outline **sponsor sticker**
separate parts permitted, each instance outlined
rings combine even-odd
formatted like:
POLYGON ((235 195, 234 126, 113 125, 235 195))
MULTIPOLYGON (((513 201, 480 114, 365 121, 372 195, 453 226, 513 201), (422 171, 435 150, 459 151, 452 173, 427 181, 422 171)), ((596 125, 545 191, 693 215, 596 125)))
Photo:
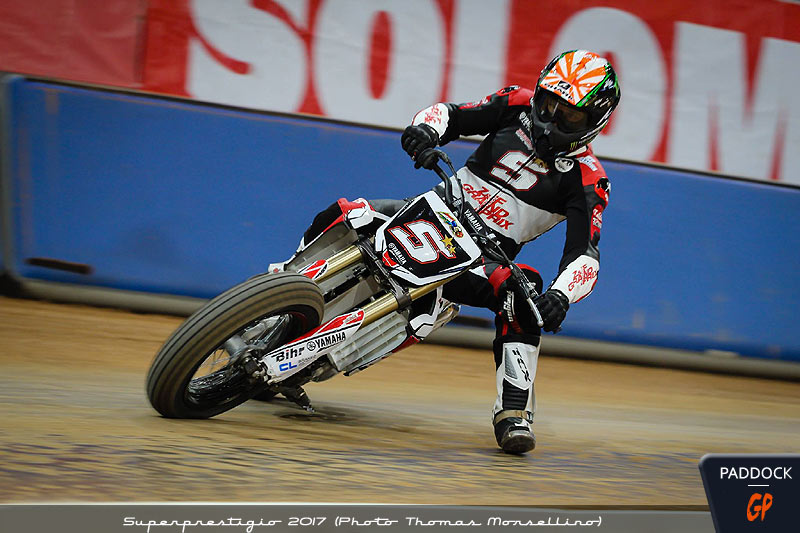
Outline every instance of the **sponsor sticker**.
POLYGON ((346 339, 346 333, 343 331, 339 331, 334 333, 327 335, 308 341, 306 348, 310 351, 314 351, 326 348, 342 342, 346 339))
POLYGON ((455 255, 456 251, 456 247, 453 243, 453 238, 449 237, 446 237, 441 239, 442 243, 445 247, 451 254, 455 255))
POLYGON ((318 278, 328 269, 328 264, 326 260, 319 260, 309 265, 298 272, 308 277, 313 280, 318 278))
POLYGON ((588 167, 593 171, 597 171, 598 169, 597 164, 596 166, 597 161, 594 157, 586 155, 588 156, 581 156, 576 159, 588 167))
POLYGON ((565 173, 573 168, 574 163, 571 159, 563 158, 556 158, 555 163, 555 168, 560 172, 565 173))
POLYGON ((533 147, 531 139, 528 136, 521 128, 518 128, 515 133, 519 139, 523 142, 527 149, 533 151, 533 147))
POLYGON ((581 286, 597 278, 598 272, 591 266, 584 265, 572 272, 573 278, 568 286, 568 290, 571 291, 577 286, 581 286))
POLYGON ((291 370, 299 368, 319 357, 321 351, 346 341, 359 327, 364 319, 364 311, 360 309, 354 312, 340 315, 301 337, 265 356, 264 361, 268 363, 272 360, 271 368, 282 374, 291 370))
POLYGON ((594 238, 595 234, 601 231, 602 227, 602 221, 603 205, 596 205, 593 209, 592 217, 591 222, 591 238, 594 238))
MULTIPOLYGON (((490 203, 482 208, 480 214, 486 220, 491 222, 501 229, 508 230, 514 223, 509 218, 510 212, 506 209, 502 207, 508 200, 500 196, 496 196, 490 203)), ((480 205, 482 205, 491 198, 489 189, 484 185, 479 189, 466 182, 463 186, 463 191, 473 198, 480 205)))
MULTIPOLYGON (((519 114, 519 118, 525 128, 530 131, 532 125, 530 117, 528 113, 522 112, 519 114)), ((532 107, 533 103, 533 98, 531 98, 531 102, 530 104, 532 107)))
POLYGON ((406 264, 407 260, 405 256, 396 244, 390 241, 387 246, 388 248, 387 252, 392 260, 397 264, 401 265, 401 266, 406 264))
POLYGON ((448 213, 439 211, 437 213, 443 223, 451 229, 456 238, 460 238, 464 235, 462 230, 456 219, 448 213))

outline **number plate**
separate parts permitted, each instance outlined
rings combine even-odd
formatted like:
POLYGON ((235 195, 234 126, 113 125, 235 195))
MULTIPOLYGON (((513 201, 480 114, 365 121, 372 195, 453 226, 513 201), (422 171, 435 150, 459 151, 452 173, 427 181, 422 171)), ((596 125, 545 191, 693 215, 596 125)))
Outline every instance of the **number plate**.
POLYGON ((376 251, 395 276, 417 286, 424 285, 453 275, 471 264, 481 255, 481 251, 467 233, 466 230, 435 192, 431 191, 419 197, 415 201, 404 208, 378 230, 376 237, 376 251))

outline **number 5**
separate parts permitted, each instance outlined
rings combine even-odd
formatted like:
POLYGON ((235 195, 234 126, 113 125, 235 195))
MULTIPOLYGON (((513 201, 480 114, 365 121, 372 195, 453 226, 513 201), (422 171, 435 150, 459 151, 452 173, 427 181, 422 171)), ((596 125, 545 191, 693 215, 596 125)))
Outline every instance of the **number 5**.
POLYGON ((412 259, 420 263, 431 263, 436 261, 441 254, 450 259, 454 259, 456 255, 454 246, 448 249, 441 234, 434 224, 424 220, 419 220, 405 224, 405 227, 399 226, 387 230, 401 245, 412 259))
POLYGON ((518 191, 526 191, 532 188, 538 181, 538 174, 545 174, 546 170, 535 163, 531 162, 524 166, 528 158, 522 151, 509 151, 498 160, 498 165, 493 167, 491 174, 504 182, 508 183, 509 178, 513 175, 514 179, 510 181, 509 185, 518 191), (541 171, 537 173, 537 168, 541 171))

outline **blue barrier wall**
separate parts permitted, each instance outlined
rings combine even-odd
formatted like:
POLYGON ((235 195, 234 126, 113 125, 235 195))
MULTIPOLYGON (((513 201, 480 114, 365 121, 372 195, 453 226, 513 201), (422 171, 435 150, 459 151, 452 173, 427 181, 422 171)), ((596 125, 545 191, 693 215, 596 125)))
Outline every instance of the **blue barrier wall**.
MULTIPOLYGON (((399 146, 399 133, 301 118, 252 113, 186 102, 106 92, 17 79, 7 84, 11 103, 7 113, 15 256, 11 266, 18 276, 146 291, 209 297, 289 256, 313 215, 339 197, 400 198, 420 193, 437 183, 433 173, 414 169, 399 146), (92 274, 79 274, 30 265, 25 261, 39 256, 92 266, 92 274)), ((793 272, 798 267, 800 190, 698 175, 665 169, 612 162, 604 164, 613 184, 610 206, 604 214, 600 279, 593 295, 571 308, 564 335, 683 348, 732 350, 750 356, 800 360, 800 339, 795 335, 794 318, 800 314, 800 278, 793 272)), ((540 269, 546 281, 556 274, 565 229, 563 224, 525 248, 519 259, 540 269)), ((475 144, 457 141, 446 148, 457 164, 465 160, 475 144)))

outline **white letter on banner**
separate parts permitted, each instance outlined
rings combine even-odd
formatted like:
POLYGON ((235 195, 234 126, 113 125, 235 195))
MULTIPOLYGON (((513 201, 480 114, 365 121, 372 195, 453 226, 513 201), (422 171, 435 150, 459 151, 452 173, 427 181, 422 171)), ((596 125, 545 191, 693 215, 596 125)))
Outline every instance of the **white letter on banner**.
POLYGON ((454 29, 452 52, 453 56, 448 101, 458 103, 474 101, 503 87, 505 79, 510 10, 510 0, 496 0, 491 7, 492 16, 487 17, 487 6, 485 0, 458 0, 455 4, 454 29))
POLYGON ((614 115, 610 131, 600 135, 592 145, 598 154, 626 159, 643 160, 650 159, 659 144, 666 112, 666 69, 662 52, 655 36, 648 26, 639 18, 624 11, 608 8, 590 8, 577 13, 564 24, 554 40, 549 58, 563 51, 579 48, 602 54, 611 53, 615 59, 613 66, 619 77, 622 97, 621 102, 614 115))
POLYGON ((248 0, 229 0, 225 2, 214 0, 193 0, 190 5, 194 26, 208 44, 224 55, 247 64, 249 71, 242 74, 231 71, 210 55, 198 38, 192 39, 189 46, 187 73, 187 91, 197 99, 253 108, 290 112, 296 112, 304 95, 307 74, 305 49, 302 41, 285 23, 259 9, 251 7, 248 0))
POLYGON ((674 84, 672 103, 672 113, 667 155, 668 162, 681 167, 707 171, 711 166, 711 136, 712 126, 719 130, 719 116, 734 113, 739 116, 740 126, 746 91, 744 35, 739 32, 680 22, 676 23, 673 67, 674 84))
POLYGON ((326 0, 320 9, 314 41, 314 69, 318 97, 325 114, 334 118, 384 126, 401 127, 408 124, 415 112, 439 100, 443 79, 445 42, 445 26, 435 2, 430 0, 413 0, 402 2, 387 0, 373 0, 369 2, 358 0, 326 0), (375 16, 382 11, 388 13, 391 29, 391 46, 386 88, 380 98, 375 98, 370 91, 369 50, 372 26, 375 16))
MULTIPOLYGON (((752 111, 753 125, 749 128, 739 127, 730 132, 725 131, 726 135, 740 133, 744 134, 746 129, 750 129, 754 137, 746 139, 748 144, 737 145, 729 148, 727 140, 723 143, 724 149, 723 168, 726 173, 740 175, 736 168, 748 154, 758 149, 766 151, 768 165, 761 175, 766 179, 772 178, 769 174, 775 152, 780 154, 781 162, 777 176, 783 181, 800 185, 800 110, 795 93, 787 88, 800 88, 800 43, 766 37, 762 43, 762 51, 755 80, 756 85, 752 111), (736 156, 740 160, 728 162, 728 156, 736 156), (783 132, 783 138, 777 136, 777 130, 783 132), (755 132, 763 132, 761 137, 755 132)), ((754 169, 753 177, 757 177, 757 169, 754 169)))
POLYGON ((705 170, 710 168, 711 133, 716 130, 718 170, 729 175, 770 180, 776 153, 782 161, 777 175, 788 181, 800 182, 788 169, 797 169, 800 164, 800 152, 788 148, 800 145, 800 112, 794 102, 795 96, 788 88, 800 86, 800 70, 786 66, 800 65, 800 44, 771 38, 764 39, 754 79, 752 100, 748 103, 745 52, 745 37, 742 33, 680 22, 676 32, 676 75, 669 149, 669 162, 677 166, 705 170))

